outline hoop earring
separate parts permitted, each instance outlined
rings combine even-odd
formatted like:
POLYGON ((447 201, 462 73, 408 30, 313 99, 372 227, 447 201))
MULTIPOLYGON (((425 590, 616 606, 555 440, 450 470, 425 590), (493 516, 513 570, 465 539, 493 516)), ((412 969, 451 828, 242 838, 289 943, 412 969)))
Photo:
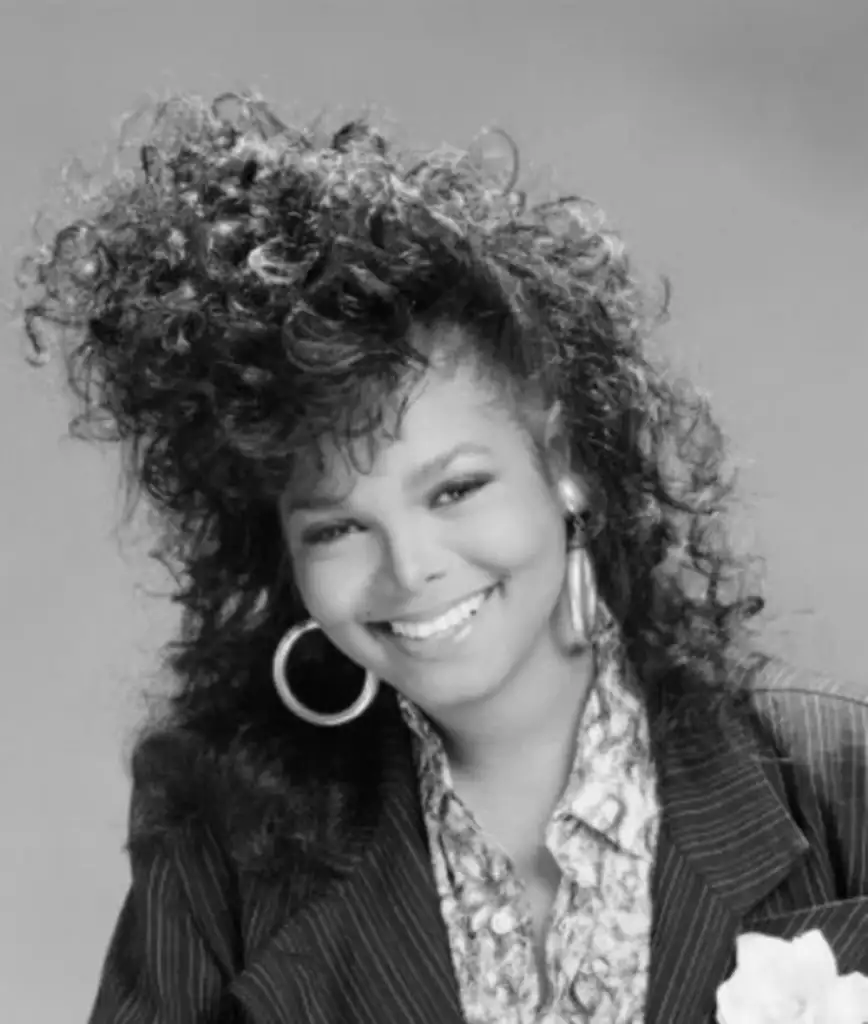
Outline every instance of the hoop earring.
POLYGON ((329 714, 315 711, 300 701, 293 692, 287 679, 287 662, 296 643, 308 633, 321 628, 315 620, 311 619, 289 629, 277 645, 272 663, 273 681, 278 695, 286 707, 296 716, 313 725, 332 727, 343 725, 355 720, 367 711, 378 694, 380 682, 369 670, 365 674, 363 688, 355 702, 343 711, 329 714))

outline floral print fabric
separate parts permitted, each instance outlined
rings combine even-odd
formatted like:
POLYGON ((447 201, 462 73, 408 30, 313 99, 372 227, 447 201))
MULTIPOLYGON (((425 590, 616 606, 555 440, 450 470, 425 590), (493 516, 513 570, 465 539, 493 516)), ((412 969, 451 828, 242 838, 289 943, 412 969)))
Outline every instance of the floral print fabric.
POLYGON ((651 913, 650 882, 659 823, 659 809, 644 708, 623 684, 615 657, 603 657, 598 679, 588 699, 579 732, 571 776, 547 826, 545 843, 562 874, 549 920, 544 949, 544 979, 540 979, 529 912, 524 909, 523 886, 506 854, 488 837, 454 791, 448 761, 440 738, 420 711, 402 698, 402 712, 412 731, 421 799, 434 871, 464 1013, 470 1024, 641 1024, 647 983, 651 913))

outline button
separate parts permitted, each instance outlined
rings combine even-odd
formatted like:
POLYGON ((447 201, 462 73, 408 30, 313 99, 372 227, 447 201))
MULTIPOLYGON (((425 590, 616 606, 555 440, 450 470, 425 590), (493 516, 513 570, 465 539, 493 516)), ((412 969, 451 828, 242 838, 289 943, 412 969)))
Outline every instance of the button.
POLYGON ((492 931, 499 936, 503 936, 507 934, 515 928, 515 917, 510 908, 501 908, 492 915, 490 923, 492 931))

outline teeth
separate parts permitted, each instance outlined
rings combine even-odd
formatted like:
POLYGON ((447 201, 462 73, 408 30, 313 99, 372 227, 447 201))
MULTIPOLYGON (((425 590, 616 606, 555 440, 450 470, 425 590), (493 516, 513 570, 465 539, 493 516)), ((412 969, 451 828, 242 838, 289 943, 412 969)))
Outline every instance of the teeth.
POLYGON ((470 619, 479 611, 487 596, 487 592, 469 599, 438 618, 425 623, 408 623, 394 622, 390 623, 390 627, 395 634, 412 639, 428 639, 457 627, 470 619))

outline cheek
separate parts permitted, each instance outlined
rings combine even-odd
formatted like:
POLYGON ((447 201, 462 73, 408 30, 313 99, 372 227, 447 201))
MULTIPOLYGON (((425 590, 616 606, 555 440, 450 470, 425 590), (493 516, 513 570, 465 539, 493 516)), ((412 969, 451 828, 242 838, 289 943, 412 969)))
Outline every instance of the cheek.
POLYGON ((508 573, 547 568, 554 562, 562 562, 565 546, 564 526, 556 512, 544 502, 504 502, 491 510, 475 530, 474 545, 477 558, 508 573))
POLYGON ((356 618, 362 606, 366 587, 367 573, 360 557, 348 549, 329 557, 301 559, 295 564, 295 575, 297 586, 309 615, 317 620, 326 629, 356 618))

